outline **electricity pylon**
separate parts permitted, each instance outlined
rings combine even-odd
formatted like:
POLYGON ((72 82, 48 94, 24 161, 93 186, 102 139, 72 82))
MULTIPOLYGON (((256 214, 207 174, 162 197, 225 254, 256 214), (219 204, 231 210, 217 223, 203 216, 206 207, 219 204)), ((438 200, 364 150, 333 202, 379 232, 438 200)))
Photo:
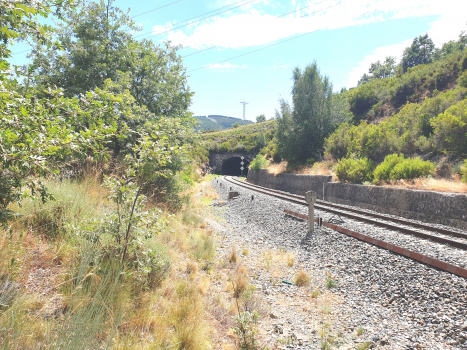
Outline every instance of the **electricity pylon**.
POLYGON ((243 101, 239 103, 243 104, 243 120, 245 120, 245 114, 246 116, 245 112, 246 104, 249 104, 243 100, 243 101))

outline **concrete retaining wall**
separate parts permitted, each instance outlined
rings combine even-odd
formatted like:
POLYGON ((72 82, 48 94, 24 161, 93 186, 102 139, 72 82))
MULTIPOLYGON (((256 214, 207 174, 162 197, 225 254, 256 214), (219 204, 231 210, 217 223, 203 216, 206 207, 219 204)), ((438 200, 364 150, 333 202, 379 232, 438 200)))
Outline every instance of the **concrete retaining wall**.
POLYGON ((437 224, 442 224, 467 230, 467 195, 450 193, 391 188, 386 187, 336 183, 332 182, 330 176, 297 175, 293 174, 279 174, 275 176, 263 169, 258 171, 250 170, 248 174, 248 181, 257 185, 300 195, 304 195, 307 191, 312 190, 318 193, 318 199, 323 199, 323 183, 324 185, 324 200, 335 203, 356 206, 364 209, 368 209, 383 213, 390 214, 437 224))

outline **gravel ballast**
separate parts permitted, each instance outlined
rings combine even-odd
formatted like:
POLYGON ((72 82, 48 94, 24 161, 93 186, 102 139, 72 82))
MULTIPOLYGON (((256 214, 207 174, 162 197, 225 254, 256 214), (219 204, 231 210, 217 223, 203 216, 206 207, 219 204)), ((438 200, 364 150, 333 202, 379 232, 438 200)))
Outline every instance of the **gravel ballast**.
MULTIPOLYGON (((329 289, 338 302, 332 303, 332 332, 339 335, 333 348, 352 349, 360 342, 369 341, 373 347, 388 349, 467 349, 467 280, 368 244, 326 228, 317 230, 312 234, 307 234, 307 223, 284 214, 284 208, 307 215, 306 207, 291 203, 250 190, 218 178, 211 183, 221 198, 213 204, 213 212, 222 217, 229 226, 219 249, 227 251, 231 245, 248 247, 250 254, 261 254, 270 249, 286 250, 294 253, 297 261, 296 266, 312 272, 312 285, 326 293, 325 281, 330 278, 336 281, 338 287, 329 289), (230 187, 239 193, 239 198, 227 200, 230 187), (363 334, 356 335, 356 331, 361 326, 363 334)), ((310 290, 280 283, 283 276, 275 277, 257 273, 253 280, 266 300, 280 312, 273 312, 270 320, 264 322, 271 327, 266 332, 265 338, 274 343, 285 332, 293 339, 300 338, 292 344, 283 344, 284 348, 318 349, 322 347, 323 336, 316 330, 326 328, 318 318, 306 313, 289 313, 295 301, 301 303, 300 308, 305 310, 310 302, 306 295, 310 290)), ((369 236, 463 267, 467 267, 467 252, 452 247, 344 218, 345 222, 339 225, 369 236)), ((333 215, 316 209, 315 213, 327 221, 333 215)))

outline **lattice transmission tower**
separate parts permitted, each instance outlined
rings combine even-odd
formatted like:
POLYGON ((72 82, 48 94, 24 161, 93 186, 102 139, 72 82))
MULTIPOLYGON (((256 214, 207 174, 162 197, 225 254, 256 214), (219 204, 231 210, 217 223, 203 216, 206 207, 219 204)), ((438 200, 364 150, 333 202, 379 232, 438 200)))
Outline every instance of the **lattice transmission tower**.
POLYGON ((249 104, 243 100, 243 101, 239 103, 243 104, 243 120, 245 120, 245 116, 246 114, 245 109, 246 111, 246 104, 249 104))

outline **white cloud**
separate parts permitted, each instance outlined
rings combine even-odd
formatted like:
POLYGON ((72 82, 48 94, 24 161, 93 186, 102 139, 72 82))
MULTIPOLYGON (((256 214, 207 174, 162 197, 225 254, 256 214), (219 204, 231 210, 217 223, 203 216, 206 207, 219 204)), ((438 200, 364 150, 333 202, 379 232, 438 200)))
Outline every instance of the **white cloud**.
MULTIPOLYGON (((461 25, 465 25, 467 9, 467 1, 459 0, 370 0, 337 0, 293 1, 293 8, 298 11, 284 17, 279 18, 275 15, 264 12, 272 7, 259 6, 268 2, 264 0, 247 5, 253 7, 247 13, 235 14, 224 14, 206 21, 196 22, 189 28, 185 28, 171 32, 167 37, 174 43, 195 48, 203 48, 211 46, 218 46, 226 48, 240 48, 267 44, 278 40, 324 28, 333 29, 384 21, 395 18, 404 18, 428 16, 439 16, 438 20, 433 23, 433 39, 437 43, 451 37, 451 31, 460 31, 461 25)), ((288 9, 281 12, 292 11, 288 9)))
MULTIPOLYGON (((430 28, 427 33, 434 42, 437 47, 441 47, 442 44, 450 40, 456 40, 461 31, 466 28, 467 17, 465 15, 467 12, 467 2, 461 2, 448 0, 448 1, 432 3, 428 2, 424 5, 419 6, 417 13, 410 9, 406 11, 399 11, 395 17, 400 18, 420 16, 426 16, 435 14, 439 15, 438 19, 430 24, 430 28)), ((396 57, 398 61, 401 59, 404 49, 410 45, 413 39, 409 39, 400 43, 392 45, 376 48, 374 52, 367 56, 354 68, 350 71, 348 80, 345 86, 350 87, 356 86, 362 75, 367 72, 371 64, 379 60, 383 60, 388 56, 392 56, 396 57)))
POLYGON ((207 67, 205 67, 209 69, 224 70, 229 70, 229 71, 233 69, 243 69, 249 67, 245 64, 241 65, 236 65, 228 63, 221 64, 217 63, 218 64, 214 64, 207 67))

